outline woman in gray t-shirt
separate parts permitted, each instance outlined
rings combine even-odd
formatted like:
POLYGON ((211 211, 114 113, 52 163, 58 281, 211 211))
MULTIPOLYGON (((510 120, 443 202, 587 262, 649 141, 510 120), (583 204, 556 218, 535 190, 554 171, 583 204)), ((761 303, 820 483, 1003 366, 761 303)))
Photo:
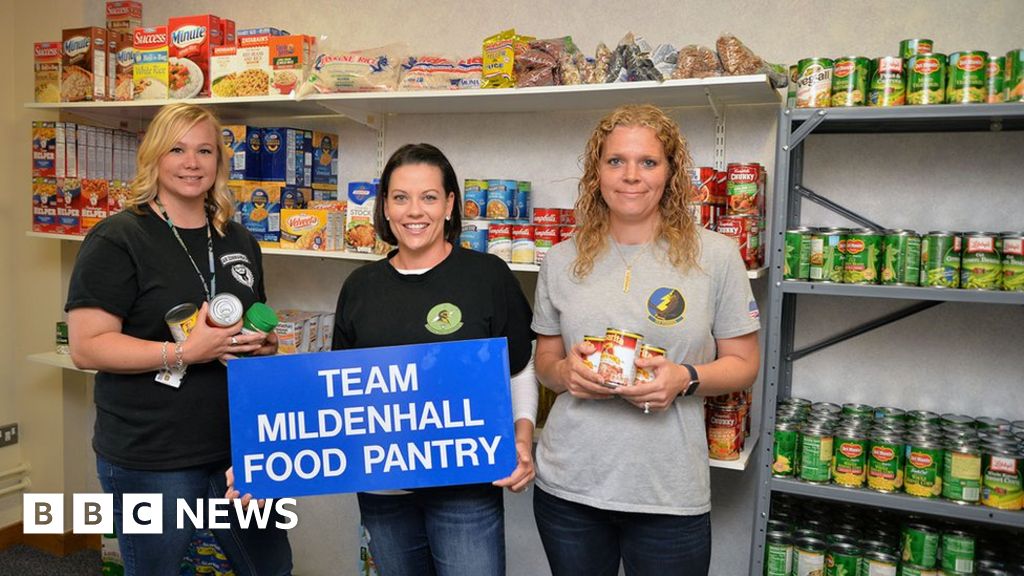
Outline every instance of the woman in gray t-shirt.
POLYGON ((616 574, 621 560, 628 574, 707 574, 710 560, 710 488, 701 396, 713 396, 748 388, 759 371, 758 312, 735 242, 695 224, 686 205, 691 192, 688 149, 676 123, 654 106, 623 106, 602 119, 588 142, 576 210, 579 226, 573 241, 560 243, 549 251, 539 275, 532 328, 538 335, 536 366, 539 380, 558 395, 538 443, 535 511, 538 527, 553 574, 616 574), (637 359, 636 366, 653 370, 654 381, 613 388, 583 360, 595 350, 583 336, 603 336, 608 327, 644 335, 643 342, 666 350, 665 358, 637 359))

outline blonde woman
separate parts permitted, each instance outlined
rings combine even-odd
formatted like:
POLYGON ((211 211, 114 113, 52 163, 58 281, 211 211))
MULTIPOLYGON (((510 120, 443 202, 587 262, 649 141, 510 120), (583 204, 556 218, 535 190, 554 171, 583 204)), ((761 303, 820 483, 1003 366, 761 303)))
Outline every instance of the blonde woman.
POLYGON ((621 561, 627 575, 707 574, 710 560, 710 484, 701 396, 711 396, 747 388, 755 380, 759 364, 757 308, 735 242, 694 224, 688 210, 690 160, 686 144, 675 122, 653 106, 625 106, 602 119, 587 144, 576 209, 579 228, 573 241, 560 243, 549 251, 539 274, 532 327, 537 334, 536 371, 541 382, 558 395, 537 446, 534 512, 553 575, 616 575, 621 561), (644 335, 644 342, 666 350, 665 357, 636 361, 637 365, 654 371, 654 381, 613 388, 582 360, 595 350, 583 336, 604 334, 608 326, 644 335))
MULTIPOLYGON (((101 221, 85 238, 72 273, 67 303, 71 356, 77 367, 97 370, 95 396, 97 413, 93 442, 102 489, 114 495, 115 521, 127 575, 176 575, 193 533, 191 529, 176 530, 176 500, 221 497, 226 491, 224 472, 230 463, 226 368, 217 360, 233 354, 273 354, 277 348, 276 336, 239 335, 240 323, 224 329, 207 326, 208 301, 217 293, 230 292, 246 306, 265 299, 261 253, 257 241, 240 225, 231 221, 233 202, 226 186, 228 167, 218 121, 208 110, 182 102, 164 107, 153 120, 138 151, 138 172, 124 211, 101 221), (122 494, 159 493, 163 495, 162 535, 124 534, 121 529, 122 494), (163 315, 181 303, 194 303, 199 309, 196 325, 184 343, 175 343, 163 315), (158 377, 171 371, 185 374, 179 379, 158 377)), ((232 522, 232 529, 213 531, 238 575, 290 574, 291 556, 286 534, 280 530, 241 530, 232 522)))

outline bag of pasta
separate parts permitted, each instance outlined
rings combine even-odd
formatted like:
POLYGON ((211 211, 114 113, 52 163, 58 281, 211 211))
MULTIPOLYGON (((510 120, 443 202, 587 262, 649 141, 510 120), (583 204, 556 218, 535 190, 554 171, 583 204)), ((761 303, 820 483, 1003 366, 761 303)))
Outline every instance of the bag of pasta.
POLYGON ((397 89, 402 60, 406 57, 408 50, 404 44, 393 44, 377 48, 348 52, 325 52, 318 55, 314 61, 308 79, 301 85, 296 97, 301 98, 313 93, 329 93, 363 91, 385 91, 397 89))
POLYGON ((709 48, 691 44, 680 49, 677 55, 677 65, 672 75, 673 79, 705 78, 722 75, 723 69, 717 54, 709 48))

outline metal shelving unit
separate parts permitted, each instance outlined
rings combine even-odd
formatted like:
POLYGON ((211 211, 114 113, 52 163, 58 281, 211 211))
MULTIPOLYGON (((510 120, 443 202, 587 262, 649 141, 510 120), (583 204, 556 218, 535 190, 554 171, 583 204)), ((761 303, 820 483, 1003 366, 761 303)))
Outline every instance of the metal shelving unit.
POLYGON ((886 108, 782 109, 779 115, 772 220, 768 254, 770 291, 766 322, 764 383, 761 407, 760 457, 757 468, 758 479, 750 569, 751 576, 762 576, 766 527, 772 493, 787 493, 802 497, 859 504, 937 517, 970 521, 997 526, 1024 527, 1024 512, 1002 511, 980 506, 961 506, 947 501, 924 499, 898 494, 881 494, 868 490, 855 490, 832 485, 813 485, 798 480, 773 478, 771 472, 773 437, 777 399, 789 396, 794 362, 821 349, 943 303, 956 302, 1002 305, 1024 305, 1024 294, 953 289, 816 283, 782 280, 786 229, 800 225, 801 203, 806 198, 867 227, 878 228, 876 224, 803 187, 804 139, 812 133, 852 134, 865 133, 976 132, 1024 130, 1024 103, 1001 104, 910 106, 886 108), (898 299, 917 301, 903 309, 860 325, 800 350, 794 349, 797 299, 808 295, 898 299))

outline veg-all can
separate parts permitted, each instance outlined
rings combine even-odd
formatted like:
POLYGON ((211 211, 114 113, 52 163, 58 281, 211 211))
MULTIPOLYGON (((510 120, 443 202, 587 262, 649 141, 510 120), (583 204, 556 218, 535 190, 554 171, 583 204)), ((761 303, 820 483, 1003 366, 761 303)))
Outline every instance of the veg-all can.
POLYGON ((988 53, 984 51, 962 51, 949 54, 946 103, 982 103, 986 101, 986 74, 988 53))
POLYGON ((850 56, 838 58, 834 61, 833 69, 831 107, 843 107, 862 106, 866 103, 868 90, 870 60, 865 57, 850 56))
POLYGON ((787 280, 809 280, 810 274, 811 230, 806 227, 799 227, 785 231, 785 252, 783 278, 787 280))
POLYGON ((961 441, 951 441, 947 444, 943 458, 943 472, 942 495, 945 499, 964 504, 976 504, 980 502, 981 484, 981 471, 982 461, 980 449, 974 441, 968 440, 961 441))
POLYGON ((905 469, 904 474, 904 489, 907 494, 914 496, 928 498, 936 498, 941 495, 942 487, 942 476, 943 448, 941 442, 928 436, 912 436, 907 441, 905 469))
POLYGON ((793 564, 792 576, 821 576, 824 572, 826 546, 825 542, 819 539, 811 537, 800 537, 794 541, 793 564))
POLYGON ((881 272, 881 285, 908 285, 915 286, 919 283, 920 271, 920 262, 921 240, 915 231, 908 230, 888 230, 883 239, 883 260, 881 272))
POLYGON ((869 488, 879 492, 890 493, 899 491, 903 485, 903 440, 900 433, 881 430, 872 431, 869 451, 867 484, 869 488))
POLYGON ((1012 446, 1004 444, 987 444, 982 451, 982 503, 986 506, 1006 510, 1021 510, 1024 505, 1024 486, 1022 486, 1022 459, 1012 446))
POLYGON ((932 53, 934 44, 933 40, 929 39, 905 39, 900 42, 900 55, 902 59, 909 59, 915 55, 932 53))
POLYGON ((773 438, 773 454, 772 475, 776 477, 793 477, 795 473, 795 464, 797 460, 797 448, 800 431, 800 425, 794 422, 780 421, 776 423, 773 438))
POLYGON ((883 237, 882 233, 866 229, 855 229, 846 235, 843 282, 853 284, 877 284, 880 273, 882 242, 883 237))
POLYGON ((838 228, 823 228, 812 231, 810 246, 809 270, 810 280, 821 282, 842 282, 844 269, 845 255, 842 250, 842 245, 845 241, 845 230, 838 228))
POLYGON ((870 84, 869 97, 869 106, 878 107, 886 107, 903 105, 905 101, 905 89, 904 62, 902 58, 895 56, 878 57, 874 62, 874 70, 870 84))
POLYGON ((184 342, 196 324, 198 317, 198 308, 195 304, 189 303, 183 303, 171 308, 165 315, 165 320, 171 332, 174 341, 179 343, 184 342))
POLYGON ((800 442, 800 479, 809 483, 820 484, 828 484, 831 479, 831 465, 833 453, 833 434, 829 425, 809 424, 802 430, 800 442))
POLYGON ((1005 56, 1004 86, 1005 102, 1019 102, 1024 101, 1024 48, 1011 50, 1005 56))
POLYGON ((978 232, 968 232, 963 235, 963 247, 961 257, 961 270, 960 287, 966 289, 991 290, 1000 290, 1002 286, 1002 272, 1001 237, 997 234, 978 232))
POLYGON ((945 103, 946 93, 945 89, 947 58, 945 54, 922 54, 914 55, 907 59, 907 104, 917 105, 940 104, 945 103))
POLYGON ((942 533, 941 540, 941 568, 945 573, 954 574, 973 574, 975 561, 975 537, 970 533, 958 530, 947 530, 942 533))
POLYGON ((1002 247, 1002 290, 1007 291, 1019 292, 1024 291, 1024 232, 1004 232, 1000 235, 1002 247))
POLYGON ((769 530, 766 534, 764 568, 764 576, 790 576, 792 568, 792 555, 793 547, 790 538, 786 532, 775 530, 769 530))
POLYGON ((876 550, 864 551, 861 564, 860 576, 896 576, 899 558, 894 554, 888 552, 876 550))
POLYGON ((961 238, 959 233, 944 231, 931 231, 922 238, 921 253, 920 286, 932 287, 959 288, 960 266, 961 238))
POLYGON ((591 336, 584 336, 584 341, 590 343, 594 346, 595 351, 586 357, 584 359, 584 363, 595 372, 598 371, 600 364, 605 341, 605 337, 591 336))
POLYGON ((940 541, 940 535, 937 531, 926 525, 917 523, 911 523, 904 526, 902 533, 902 560, 904 564, 910 564, 928 569, 936 567, 937 562, 937 553, 940 541))
MULTIPOLYGON (((644 344, 640 348, 638 358, 645 358, 664 357, 666 353, 666 349, 644 344)), ((636 367, 635 381, 638 383, 643 382, 650 382, 654 380, 656 375, 654 369, 649 369, 636 367)))
POLYGON ((610 387, 627 386, 632 385, 635 372, 635 359, 642 340, 642 335, 612 328, 609 328, 606 333, 598 372, 604 379, 604 384, 610 387))
POLYGON ((833 470, 832 474, 834 483, 846 487, 859 488, 864 486, 867 476, 867 461, 868 443, 866 435, 860 429, 845 427, 835 431, 835 445, 832 466, 833 470))
POLYGON ((1005 99, 1005 92, 1004 88, 1005 78, 1005 57, 990 55, 987 60, 986 72, 985 76, 986 82, 986 103, 1002 103, 1005 99))
POLYGON ((797 65, 797 75, 796 108, 813 108, 828 107, 831 101, 833 69, 833 60, 825 58, 807 58, 799 61, 797 65))
POLYGON ((852 543, 836 542, 829 546, 826 554, 825 565, 825 576, 857 576, 860 567, 862 550, 852 543))

